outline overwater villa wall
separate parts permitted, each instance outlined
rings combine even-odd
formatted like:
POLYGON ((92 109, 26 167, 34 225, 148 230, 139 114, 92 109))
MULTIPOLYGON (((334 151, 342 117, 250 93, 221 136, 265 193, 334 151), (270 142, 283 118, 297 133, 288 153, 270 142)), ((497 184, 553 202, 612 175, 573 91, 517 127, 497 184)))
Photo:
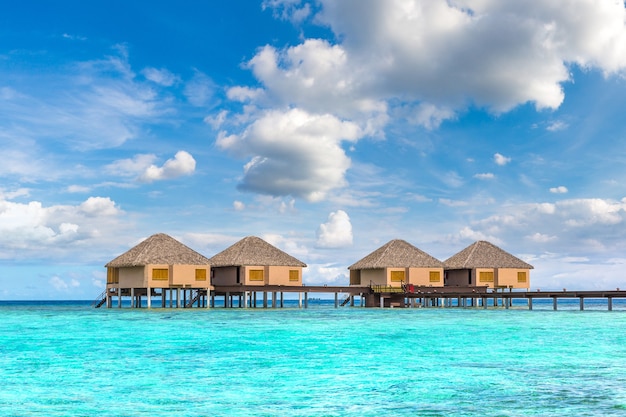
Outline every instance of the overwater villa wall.
POLYGON ((234 285, 240 284, 245 285, 257 285, 261 286, 266 285, 302 286, 302 268, 290 266, 261 266, 247 265, 240 266, 216 267, 212 269, 213 273, 212 284, 217 286, 234 285))
POLYGON ((464 269, 446 270, 446 286, 476 286, 492 288, 501 288, 528 289, 530 286, 529 269, 507 268, 476 268, 474 269, 464 269))

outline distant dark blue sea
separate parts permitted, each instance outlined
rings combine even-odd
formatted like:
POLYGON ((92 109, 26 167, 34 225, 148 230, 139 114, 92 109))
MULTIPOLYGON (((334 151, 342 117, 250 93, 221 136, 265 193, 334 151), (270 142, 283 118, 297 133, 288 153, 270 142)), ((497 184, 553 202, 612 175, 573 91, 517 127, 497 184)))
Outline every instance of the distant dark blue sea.
POLYGON ((0 415, 5 416, 345 416, 626 416, 626 304, 616 299, 613 312, 607 311, 606 301, 586 300, 585 311, 579 311, 578 300, 559 301, 559 311, 553 311, 551 301, 535 301, 532 312, 521 302, 512 308, 468 308, 370 309, 358 307, 334 308, 334 300, 311 300, 308 309, 297 309, 297 301, 288 300, 284 309, 215 308, 211 309, 93 309, 89 301, 0 301, 0 415))

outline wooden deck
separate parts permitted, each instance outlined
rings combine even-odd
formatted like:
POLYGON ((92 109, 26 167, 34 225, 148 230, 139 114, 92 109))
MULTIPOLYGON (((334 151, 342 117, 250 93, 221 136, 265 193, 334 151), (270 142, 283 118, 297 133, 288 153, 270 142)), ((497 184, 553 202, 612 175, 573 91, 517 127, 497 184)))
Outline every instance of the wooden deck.
MULTIPOLYGON (((181 289, 174 294, 173 289, 151 290, 151 297, 147 297, 147 288, 122 289, 119 293, 115 290, 108 293, 109 301, 106 307, 112 307, 113 298, 117 298, 119 308, 123 297, 130 297, 132 307, 142 306, 141 298, 161 297, 161 307, 167 306, 180 308, 199 307, 257 307, 260 303, 263 308, 284 307, 284 293, 298 293, 299 307, 308 308, 309 294, 334 294, 335 307, 347 305, 355 306, 355 298, 360 297, 359 305, 367 307, 425 308, 432 307, 495 307, 510 308, 513 300, 526 300, 527 308, 532 310, 534 299, 551 299, 554 311, 558 309, 558 301, 562 299, 579 299, 580 310, 584 310, 584 299, 606 299, 608 311, 613 309, 613 299, 626 299, 626 290, 611 290, 547 291, 523 291, 495 290, 484 287, 436 287, 414 286, 395 287, 385 286, 338 286, 316 285, 311 286, 255 285, 230 285, 228 286, 215 286, 207 293, 206 289, 181 289)), ((106 291, 93 303, 98 308, 106 303, 106 291)))

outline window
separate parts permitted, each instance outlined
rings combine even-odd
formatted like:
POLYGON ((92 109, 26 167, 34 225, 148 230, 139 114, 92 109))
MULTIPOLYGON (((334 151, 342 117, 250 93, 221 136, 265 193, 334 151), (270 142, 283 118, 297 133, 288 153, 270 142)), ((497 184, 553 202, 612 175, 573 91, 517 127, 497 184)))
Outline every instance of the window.
POLYGON ((289 273, 289 281, 292 282, 298 282, 299 280, 299 271, 297 270, 290 270, 289 273))
POLYGON ((405 278, 405 271, 391 271, 391 282, 404 282, 405 278))
POLYGON ((119 282, 119 269, 117 268, 108 268, 107 271, 107 284, 118 284, 119 282))
POLYGON ((198 281, 206 281, 207 277, 207 270, 205 269, 196 269, 195 272, 195 280, 198 281))
POLYGON ((167 269, 158 269, 156 268, 152 270, 152 279, 155 280, 168 280, 169 278, 169 270, 167 269))
POLYGON ((526 272, 522 271, 517 273, 517 282, 520 283, 526 283, 527 281, 527 279, 526 272))
POLYGON ((494 272, 492 271, 481 271, 479 275, 479 282, 483 282, 492 283, 494 282, 494 272))
POLYGON ((264 281, 264 270, 250 270, 249 273, 249 280, 252 281, 264 281))
POLYGON ((430 271, 429 274, 429 282, 440 282, 440 271, 430 271))

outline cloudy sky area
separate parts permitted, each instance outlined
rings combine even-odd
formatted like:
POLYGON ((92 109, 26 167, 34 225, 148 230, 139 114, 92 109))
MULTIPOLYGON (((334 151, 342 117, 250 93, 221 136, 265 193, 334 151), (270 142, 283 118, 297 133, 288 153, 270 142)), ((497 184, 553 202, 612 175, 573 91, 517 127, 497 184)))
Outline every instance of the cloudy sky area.
POLYGON ((257 235, 309 264, 303 280, 308 283, 346 284, 348 266, 391 239, 402 238, 443 261, 476 240, 488 240, 535 266, 530 278, 534 289, 626 288, 626 29, 626 8, 621 0, 441 0, 283 0, 211 2, 81 2, 66 0, 31 4, 7 1, 0 9, 0 299, 94 298, 104 287, 104 264, 151 234, 165 232, 209 257, 247 235, 257 235))

